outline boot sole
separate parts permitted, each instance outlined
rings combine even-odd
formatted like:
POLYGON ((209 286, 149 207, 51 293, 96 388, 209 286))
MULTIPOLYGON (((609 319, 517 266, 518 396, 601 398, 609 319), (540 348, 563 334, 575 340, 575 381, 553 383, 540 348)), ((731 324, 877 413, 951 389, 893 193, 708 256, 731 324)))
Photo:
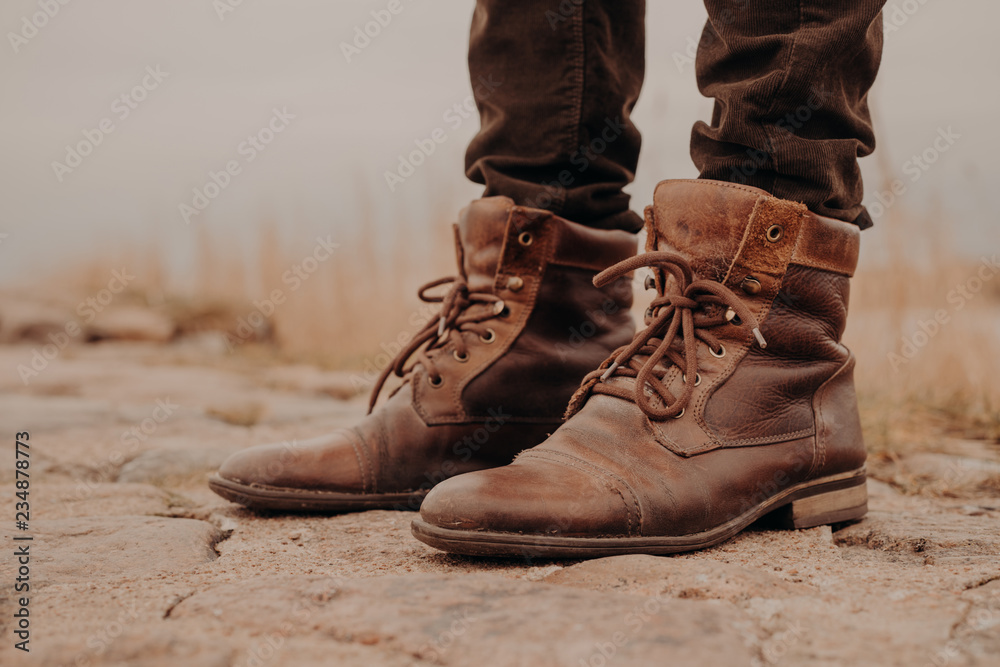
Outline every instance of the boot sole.
POLYGON ((798 529, 861 519, 867 512, 866 474, 863 468, 855 471, 826 477, 796 485, 772 497, 736 518, 704 532, 680 536, 591 538, 550 536, 441 528, 416 518, 411 525, 413 535, 419 540, 433 547, 450 553, 477 556, 537 558, 588 558, 629 554, 661 555, 703 549, 728 540, 762 517, 772 515, 783 528, 798 529))
POLYGON ((209 488, 223 498, 256 510, 275 510, 291 512, 335 514, 379 509, 413 511, 418 509, 427 491, 422 490, 400 493, 358 494, 250 485, 241 484, 215 475, 208 480, 209 488))

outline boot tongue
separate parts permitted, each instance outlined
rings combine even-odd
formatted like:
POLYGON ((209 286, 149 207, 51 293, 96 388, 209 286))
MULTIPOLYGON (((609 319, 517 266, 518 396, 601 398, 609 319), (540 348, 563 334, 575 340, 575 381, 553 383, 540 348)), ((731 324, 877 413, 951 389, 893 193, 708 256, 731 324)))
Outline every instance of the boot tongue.
POLYGON ((673 180, 660 183, 654 193, 652 229, 647 225, 647 250, 672 251, 686 258, 697 277, 722 282, 735 258, 752 213, 760 197, 770 197, 765 191, 753 187, 710 181, 686 180, 673 180))
POLYGON ((476 200, 461 211, 458 224, 459 262, 463 264, 467 277, 470 290, 491 292, 498 267, 511 209, 514 205, 513 199, 498 196, 476 200))

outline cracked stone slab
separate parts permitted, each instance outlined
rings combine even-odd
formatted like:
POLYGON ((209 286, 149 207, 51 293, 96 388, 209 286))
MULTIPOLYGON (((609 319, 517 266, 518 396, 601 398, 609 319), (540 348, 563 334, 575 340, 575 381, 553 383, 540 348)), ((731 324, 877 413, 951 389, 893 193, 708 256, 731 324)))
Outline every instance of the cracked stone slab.
MULTIPOLYGON (((85 517, 34 521, 31 525, 34 539, 31 543, 33 556, 32 587, 83 581, 92 582, 105 580, 115 582, 156 573, 189 571, 217 558, 214 545, 223 538, 217 527, 204 521, 146 516, 118 516, 114 517, 85 517)), ((9 570, 13 561, 7 558, 2 564, 3 580, 12 580, 9 570)), ((3 531, 3 542, 10 543, 10 528, 3 531)))
POLYGON ((896 486, 923 494, 950 497, 973 497, 984 494, 1000 495, 1000 461, 932 452, 917 452, 898 456, 890 463, 875 464, 879 474, 891 480, 896 486))
MULTIPOLYGON (((177 506, 187 504, 183 498, 159 488, 146 484, 133 484, 99 483, 81 478, 70 483, 33 482, 31 487, 34 497, 31 504, 32 512, 48 520, 76 517, 135 515, 168 515, 175 511, 177 506)), ((0 493, 5 497, 13 497, 15 489, 13 484, 0 485, 0 493)))
POLYGON ((319 635, 339 641, 384 646, 399 654, 444 665, 484 664, 485 655, 490 665, 545 665, 574 667, 595 663, 631 665, 670 664, 750 664, 756 635, 752 622, 732 604, 715 600, 683 600, 662 596, 652 598, 511 580, 491 575, 444 576, 436 575, 411 575, 352 580, 306 576, 262 577, 211 588, 183 600, 173 610, 169 622, 197 620, 202 627, 224 633, 232 628, 287 637, 319 635))
POLYGON ((984 516, 967 516, 950 513, 882 512, 873 510, 861 521, 835 533, 835 541, 842 546, 863 546, 876 550, 921 556, 927 565, 943 561, 958 563, 981 564, 996 563, 1000 549, 1000 519, 984 516))
POLYGON ((196 665, 200 667, 327 667, 432 667, 433 663, 395 652, 377 644, 343 642, 319 635, 304 637, 288 637, 276 632, 252 634, 240 632, 223 635, 206 632, 192 623, 146 624, 128 628, 116 636, 93 634, 85 637, 77 636, 53 638, 26 658, 0 650, 0 662, 5 665, 85 665, 89 667, 162 667, 166 665, 196 665))
POLYGON ((161 483, 166 480, 202 477, 218 469, 222 462, 239 449, 231 447, 203 447, 196 449, 154 449, 143 452, 121 466, 117 476, 117 482, 134 483, 143 483, 150 482, 161 483))
POLYGON ((640 555, 624 555, 585 561, 557 571, 545 577, 544 582, 600 591, 610 591, 651 595, 666 594, 672 597, 692 599, 718 599, 736 601, 752 598, 782 598, 797 595, 815 594, 816 590, 806 584, 789 582, 773 574, 758 569, 711 561, 640 555))

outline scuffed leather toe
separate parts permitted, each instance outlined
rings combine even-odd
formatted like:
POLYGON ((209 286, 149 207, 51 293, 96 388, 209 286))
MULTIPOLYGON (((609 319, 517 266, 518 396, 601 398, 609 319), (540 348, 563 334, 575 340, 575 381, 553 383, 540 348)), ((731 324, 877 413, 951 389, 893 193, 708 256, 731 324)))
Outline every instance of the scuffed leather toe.
POLYGON ((362 493, 365 489, 360 454, 352 443, 349 431, 339 431, 328 435, 299 442, 295 441, 251 447, 229 457, 220 468, 217 474, 223 479, 250 486, 254 486, 362 493))
POLYGON ((609 535, 629 534, 638 527, 637 510, 626 501, 623 493, 612 481, 566 465, 561 462, 542 459, 537 453, 526 452, 509 466, 466 474, 444 481, 433 489, 424 500, 420 510, 422 519, 432 525, 448 529, 566 536, 593 535, 595 531, 609 535))

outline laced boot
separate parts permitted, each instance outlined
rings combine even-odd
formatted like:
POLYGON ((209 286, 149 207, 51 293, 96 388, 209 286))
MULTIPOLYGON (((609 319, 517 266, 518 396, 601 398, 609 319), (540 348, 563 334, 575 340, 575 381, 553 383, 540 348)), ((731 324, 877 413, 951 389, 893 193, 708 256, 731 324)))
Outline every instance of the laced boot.
POLYGON ((596 288, 592 283, 595 273, 636 253, 634 234, 590 229, 543 211, 516 206, 506 197, 479 199, 464 210, 455 229, 459 276, 430 282, 418 291, 422 301, 441 304, 439 317, 427 325, 382 373, 372 393, 368 416, 354 427, 302 442, 251 447, 230 457, 208 483, 221 496, 253 508, 334 513, 370 509, 416 509, 432 485, 454 475, 509 463, 518 452, 536 445, 559 426, 566 403, 586 373, 635 333, 629 310, 632 302, 631 282, 625 277, 596 288), (400 387, 373 411, 386 379, 393 374, 404 379, 400 387))
POLYGON ((657 290, 641 331, 588 375, 569 405, 566 422, 542 444, 519 455, 512 464, 451 479, 430 492, 412 529, 417 539, 453 553, 503 556, 590 557, 632 553, 661 554, 704 548, 726 540, 768 513, 784 525, 801 528, 861 518, 866 513, 865 458, 853 380, 854 357, 840 342, 846 321, 849 281, 857 262, 859 231, 854 225, 812 214, 802 204, 777 199, 755 188, 705 180, 661 182, 646 213, 647 252, 610 268, 594 279, 599 286, 645 266, 652 270, 646 287, 657 290))

